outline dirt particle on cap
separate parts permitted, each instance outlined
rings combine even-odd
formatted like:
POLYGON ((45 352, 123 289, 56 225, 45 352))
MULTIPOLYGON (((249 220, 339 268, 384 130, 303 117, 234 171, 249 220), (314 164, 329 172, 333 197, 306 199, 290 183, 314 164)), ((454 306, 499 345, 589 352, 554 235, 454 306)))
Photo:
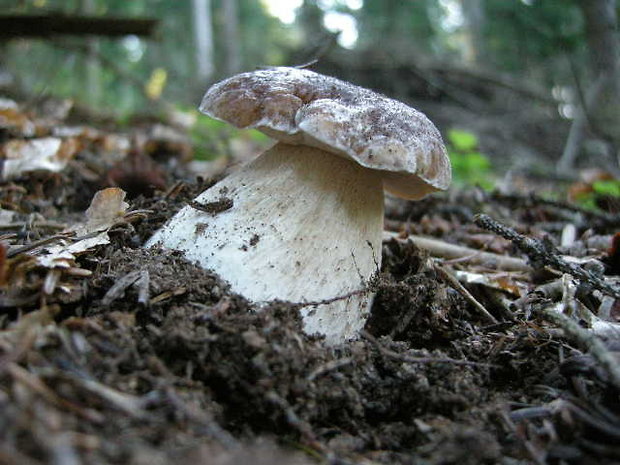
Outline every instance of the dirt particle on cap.
POLYGON ((197 223, 194 231, 195 235, 201 235, 204 233, 208 226, 208 223, 203 222, 201 223, 197 223))
POLYGON ((259 242, 260 238, 261 237, 257 234, 254 234, 251 238, 249 242, 250 247, 251 246, 254 246, 259 242))

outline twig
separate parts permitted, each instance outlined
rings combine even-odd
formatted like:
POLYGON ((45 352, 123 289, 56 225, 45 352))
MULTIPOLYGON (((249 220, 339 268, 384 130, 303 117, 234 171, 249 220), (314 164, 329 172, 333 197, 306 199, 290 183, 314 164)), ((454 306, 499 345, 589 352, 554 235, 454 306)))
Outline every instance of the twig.
POLYGON ((327 305, 331 303, 348 299, 360 295, 368 294, 375 290, 378 280, 378 275, 376 272, 368 281, 367 283, 362 283, 363 287, 359 289, 340 295, 329 298, 313 301, 291 302, 292 305, 301 308, 310 306, 315 307, 322 305, 327 305))
POLYGON ((186 287, 181 286, 173 289, 165 291, 152 298, 148 301, 148 306, 151 306, 168 299, 177 296, 185 294, 187 291, 186 287))
MULTIPOLYGON (((50 221, 44 221, 38 222, 32 225, 38 229, 61 230, 65 229, 68 225, 50 221)), ((30 225, 26 222, 13 222, 11 223, 0 224, 0 230, 8 230, 21 229, 30 225)))
POLYGON ((108 403, 111 407, 124 413, 133 418, 139 419, 143 419, 147 418, 147 413, 142 407, 141 399, 135 396, 116 390, 93 379, 88 379, 80 377, 66 376, 64 379, 97 396, 108 403))
POLYGON ((587 425, 616 440, 620 439, 620 428, 618 425, 617 418, 610 420, 602 416, 592 408, 592 405, 578 405, 576 402, 568 400, 561 400, 575 416, 587 425))
POLYGON ((510 228, 494 220, 486 214, 479 214, 474 217, 475 224, 483 228, 493 232, 511 241, 528 256, 533 267, 538 268, 542 268, 546 265, 568 274, 593 288, 595 288, 606 294, 614 297, 620 299, 620 290, 606 282, 589 271, 562 259, 557 251, 553 249, 551 245, 545 244, 539 240, 522 235, 510 228))
POLYGON ((546 465, 546 461, 545 456, 538 452, 534 446, 531 441, 527 440, 523 435, 519 433, 515 424, 506 412, 502 410, 500 413, 500 417, 507 428, 512 432, 522 445, 528 453, 534 462, 538 465, 546 465))
POLYGON ((130 272, 125 275, 116 281, 112 287, 108 290, 102 299, 101 303, 105 306, 109 306, 113 301, 123 296, 126 290, 142 277, 142 272, 139 270, 130 272))
POLYGON ((508 415, 511 421, 521 422, 521 421, 534 419, 547 418, 551 417, 553 414, 552 410, 546 406, 535 406, 533 407, 526 407, 511 411, 508 415))
POLYGON ((11 258, 16 256, 20 254, 28 252, 40 247, 59 241, 64 240, 68 240, 69 238, 67 234, 61 234, 48 237, 26 245, 17 247, 10 249, 7 253, 7 258, 11 258))
POLYGON ((198 428, 198 432, 203 435, 207 435, 215 439, 223 446, 228 449, 236 449, 239 445, 238 441, 227 431, 220 426, 211 416, 207 411, 192 408, 191 409, 172 387, 165 387, 163 390, 164 400, 170 402, 174 409, 183 413, 187 419, 195 423, 198 428))
POLYGON ((20 366, 14 363, 9 363, 5 369, 15 380, 20 382, 45 399, 46 401, 62 410, 71 412, 76 414, 82 418, 93 423, 102 424, 106 418, 98 412, 89 408, 83 408, 76 404, 59 396, 56 392, 51 389, 39 378, 20 366))
POLYGON ((449 271, 437 264, 434 264, 433 268, 442 277, 447 281, 450 286, 460 294, 471 304, 478 310, 478 312, 492 324, 497 324, 498 320, 492 315, 488 311, 449 271))
POLYGON ((350 365, 353 361, 353 357, 344 357, 344 358, 333 360, 326 363, 320 366, 307 375, 306 380, 310 382, 318 377, 323 375, 327 373, 338 369, 344 366, 350 365))
POLYGON ((577 322, 549 307, 544 307, 536 311, 546 320, 558 326, 563 330, 567 337, 575 341, 582 349, 591 354, 593 358, 597 360, 601 366, 607 373, 612 384, 620 391, 620 366, 613 354, 609 351, 601 340, 590 330, 581 327, 577 322))
MULTIPOLYGON (((265 393, 265 397, 267 400, 281 409, 285 417, 288 424, 299 432, 302 437, 312 443, 316 443, 316 436, 310 424, 298 416, 287 400, 282 397, 273 390, 271 390, 265 393)), ((325 452, 323 449, 321 452, 325 452)))
POLYGON ((387 348, 379 342, 376 338, 366 331, 365 330, 361 332, 361 336, 373 344, 383 356, 407 363, 417 363, 422 364, 441 363, 470 366, 491 367, 495 366, 493 364, 476 362, 466 360, 462 360, 445 357, 415 357, 395 352, 387 348))
POLYGON ((21 359, 31 348, 35 342, 38 335, 35 324, 31 326, 27 326, 22 330, 17 339, 16 343, 12 348, 12 350, 4 354, 0 358, 0 374, 2 374, 10 364, 17 364, 21 359))
POLYGON ((133 284, 138 287, 138 303, 144 307, 148 306, 150 298, 150 275, 148 270, 141 270, 140 278, 133 284))
POLYGON ((448 259, 466 259, 470 263, 480 265, 491 265, 500 270, 511 271, 520 271, 529 272, 533 269, 522 259, 497 254, 457 245, 436 239, 421 236, 411 235, 405 238, 400 238, 398 234, 384 230, 383 237, 384 241, 394 240, 405 243, 410 240, 417 246, 422 249, 426 250, 433 256, 448 259))

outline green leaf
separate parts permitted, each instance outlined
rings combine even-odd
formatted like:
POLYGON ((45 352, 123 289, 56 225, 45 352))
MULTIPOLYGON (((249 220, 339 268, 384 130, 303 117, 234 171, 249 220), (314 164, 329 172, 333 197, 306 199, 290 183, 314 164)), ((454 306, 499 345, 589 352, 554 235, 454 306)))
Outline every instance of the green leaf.
POLYGON ((475 134, 467 131, 456 129, 450 129, 448 132, 448 139, 449 143, 453 146, 455 150, 462 152, 467 152, 472 151, 476 149, 478 145, 478 140, 475 134))
POLYGON ((595 181, 592 186, 595 193, 600 195, 604 195, 616 197, 620 197, 620 181, 616 180, 602 180, 598 181, 595 181))
POLYGON ((269 141, 270 139, 268 136, 261 132, 255 129, 250 129, 252 130, 248 130, 248 134, 251 140, 255 141, 256 142, 265 143, 269 141))

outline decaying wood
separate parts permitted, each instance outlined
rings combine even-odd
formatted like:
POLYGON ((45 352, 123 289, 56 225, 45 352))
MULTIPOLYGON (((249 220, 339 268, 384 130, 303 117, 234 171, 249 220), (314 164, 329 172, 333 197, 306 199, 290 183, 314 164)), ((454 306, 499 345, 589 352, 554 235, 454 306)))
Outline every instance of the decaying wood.
POLYGON ((51 15, 0 15, 0 38, 33 37, 48 37, 56 35, 95 35, 113 37, 132 35, 147 37, 152 36, 158 23, 158 20, 147 18, 124 18, 81 16, 70 16, 53 14, 51 15))

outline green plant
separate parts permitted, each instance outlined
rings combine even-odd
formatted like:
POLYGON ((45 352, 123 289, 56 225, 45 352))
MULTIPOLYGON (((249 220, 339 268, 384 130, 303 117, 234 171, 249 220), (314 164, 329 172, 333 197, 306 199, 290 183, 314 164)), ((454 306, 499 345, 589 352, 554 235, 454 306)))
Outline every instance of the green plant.
POLYGON ((195 158, 199 160, 213 160, 221 156, 229 156, 231 151, 230 145, 233 140, 238 139, 250 140, 254 143, 267 146, 269 143, 269 137, 257 130, 253 129, 236 129, 227 123, 202 115, 198 115, 197 119, 190 132, 190 136, 195 149, 195 158))
MULTIPOLYGON (((601 205, 601 199, 607 198, 608 199, 612 198, 616 202, 620 201, 620 180, 613 179, 609 180, 598 180, 589 185, 589 189, 585 189, 577 195, 575 197, 575 201, 582 207, 591 210, 606 210, 601 205)), ((605 201, 602 204, 605 205, 605 201)))
POLYGON ((458 129, 450 129, 447 134, 447 147, 452 166, 454 184, 462 186, 467 185, 477 185, 486 190, 491 190, 494 186, 492 175, 492 168, 490 160, 478 150, 478 140, 475 134, 470 132, 458 129))
POLYGON ((620 197, 620 180, 614 180, 600 180, 596 181, 592 184, 593 192, 599 195, 615 197, 620 197))

